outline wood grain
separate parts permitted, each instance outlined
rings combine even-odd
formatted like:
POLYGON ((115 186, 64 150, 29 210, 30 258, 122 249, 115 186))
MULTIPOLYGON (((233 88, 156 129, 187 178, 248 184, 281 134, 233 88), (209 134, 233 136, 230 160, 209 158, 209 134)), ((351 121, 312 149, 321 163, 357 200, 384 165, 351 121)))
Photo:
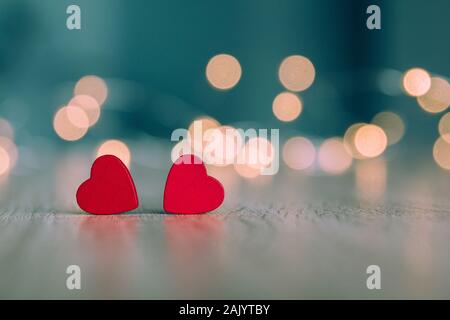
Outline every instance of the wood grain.
POLYGON ((450 204, 447 195, 448 176, 426 172, 431 178, 425 183, 420 172, 414 177, 405 176, 392 178, 382 196, 375 199, 366 194, 362 196, 355 186, 354 173, 339 177, 315 177, 295 176, 284 170, 268 182, 250 182, 239 179, 226 183, 226 203, 214 213, 200 216, 177 216, 164 214, 161 209, 162 188, 168 168, 153 169, 137 166, 132 168, 141 202, 140 208, 129 214, 118 216, 92 216, 81 213, 74 201, 74 191, 88 173, 88 166, 68 171, 57 167, 51 176, 45 173, 13 178, 1 185, 0 240, 0 298, 158 298, 276 298, 450 298, 450 250, 450 204), (72 264, 80 265, 82 272, 82 291, 66 290, 66 267, 72 264), (371 291, 366 288, 366 267, 372 264, 380 265, 382 272, 382 290, 371 291))

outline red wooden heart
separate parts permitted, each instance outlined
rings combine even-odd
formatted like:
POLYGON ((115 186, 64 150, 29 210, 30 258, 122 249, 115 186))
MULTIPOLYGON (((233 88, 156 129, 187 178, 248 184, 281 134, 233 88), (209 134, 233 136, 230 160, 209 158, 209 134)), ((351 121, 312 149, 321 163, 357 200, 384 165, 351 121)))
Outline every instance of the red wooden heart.
POLYGON ((222 185, 214 178, 207 175, 206 167, 200 159, 193 155, 182 155, 172 166, 168 175, 164 192, 164 210, 169 213, 188 214, 194 214, 205 213, 213 210, 220 206, 224 199, 224 190, 222 185))
POLYGON ((138 197, 133 180, 129 171, 120 159, 112 155, 105 155, 96 159, 92 166, 90 178, 81 184, 78 189, 76 195, 77 202, 81 209, 87 212, 100 215, 123 213, 134 209, 138 207, 138 197))

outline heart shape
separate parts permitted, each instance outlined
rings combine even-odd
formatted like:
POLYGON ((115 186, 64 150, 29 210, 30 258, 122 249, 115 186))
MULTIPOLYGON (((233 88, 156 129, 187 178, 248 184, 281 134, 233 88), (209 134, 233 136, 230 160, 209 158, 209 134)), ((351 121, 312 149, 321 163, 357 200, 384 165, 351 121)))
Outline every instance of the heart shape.
POLYGON ((213 210, 220 206, 224 199, 224 191, 223 187, 219 181, 212 177, 207 175, 206 167, 198 157, 193 155, 181 155, 172 166, 169 172, 166 183, 164 193, 164 210, 169 213, 188 214, 196 214, 205 213, 213 210))
POLYGON ((123 162, 115 156, 111 155, 105 155, 96 159, 92 165, 90 178, 82 183, 79 187, 76 194, 77 202, 81 209, 92 214, 102 215, 123 213, 138 208, 138 197, 133 180, 129 171, 123 162))

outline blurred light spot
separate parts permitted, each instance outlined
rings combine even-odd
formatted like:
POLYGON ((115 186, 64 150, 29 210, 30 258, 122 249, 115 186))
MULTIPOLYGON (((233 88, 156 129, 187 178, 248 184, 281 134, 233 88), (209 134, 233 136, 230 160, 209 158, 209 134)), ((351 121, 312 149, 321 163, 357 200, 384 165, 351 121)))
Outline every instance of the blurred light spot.
POLYGON ((439 132, 443 139, 450 143, 450 111, 443 116, 442 117, 439 122, 439 132))
POLYGON ((8 172, 10 168, 10 157, 8 152, 1 146, 0 147, 0 176, 1 176, 8 172))
POLYGON ((387 137, 388 141, 388 145, 393 145, 400 141, 404 134, 405 130, 405 126, 403 121, 401 117, 395 113, 388 111, 377 113, 372 120, 373 124, 377 125, 383 129, 387 137))
POLYGON ((429 73, 423 69, 419 68, 414 68, 409 70, 404 74, 403 79, 403 87, 407 94, 414 96, 419 96, 423 95, 430 89, 431 83, 431 79, 429 73))
POLYGON ((295 94, 288 92, 279 93, 275 98, 273 102, 273 113, 279 120, 287 122, 295 120, 300 114, 302 110, 302 103, 299 97, 295 94))
POLYGON ((193 148, 201 154, 205 148, 207 144, 205 137, 205 134, 208 130, 217 128, 221 125, 218 121, 210 117, 202 117, 196 119, 189 125, 188 130, 189 135, 188 140, 191 144, 193 148))
POLYGON ((319 148, 318 159, 320 167, 324 172, 331 174, 340 174, 344 172, 349 169, 352 163, 352 157, 348 153, 345 148, 343 142, 340 138, 331 138, 324 141, 319 148))
POLYGON ((236 172, 241 176, 245 178, 254 178, 260 175, 262 169, 270 166, 273 160, 274 154, 274 150, 272 144, 267 139, 260 137, 256 137, 250 139, 240 151, 238 155, 236 163, 234 165, 236 172))
POLYGON ((10 139, 6 137, 0 137, 0 147, 4 149, 8 154, 9 156, 9 168, 11 169, 16 165, 18 157, 18 151, 17 147, 14 142, 10 139))
POLYGON ((442 168, 448 170, 450 170, 450 143, 441 137, 439 137, 436 141, 433 148, 433 156, 436 163, 442 168))
POLYGON ((103 155, 113 155, 117 157, 128 167, 130 166, 131 158, 131 154, 129 149, 125 143, 119 140, 108 140, 103 143, 102 143, 98 149, 97 153, 97 157, 99 157, 103 155))
POLYGON ((81 78, 76 84, 74 90, 74 95, 88 95, 92 97, 97 101, 100 106, 105 102, 108 95, 108 88, 105 81, 99 77, 93 75, 89 75, 81 78))
POLYGON ((100 107, 96 99, 88 95, 77 95, 70 100, 69 105, 74 106, 76 106, 82 109, 86 114, 88 118, 89 126, 93 126, 98 120, 100 116, 100 107))
POLYGON ((240 64, 238 60, 234 57, 230 55, 226 54, 220 54, 211 58, 208 63, 206 69, 206 75, 207 79, 212 86, 216 88, 221 90, 225 90, 233 88, 239 81, 241 77, 242 72, 240 64))
POLYGON ((203 157, 207 163, 218 165, 228 165, 233 163, 242 148, 243 142, 243 138, 238 130, 230 126, 221 126, 217 128, 212 128, 206 131, 204 138, 206 140, 207 144, 203 152, 203 157))
POLYGON ((314 162, 316 154, 315 148, 312 142, 307 139, 303 137, 293 137, 288 140, 285 144, 283 148, 283 159, 287 166, 295 170, 303 170, 309 168, 314 162))
POLYGON ((0 118, 0 136, 3 136, 12 139, 14 135, 14 130, 12 126, 9 121, 5 120, 7 119, 0 118))
POLYGON ((378 86, 381 92, 387 95, 393 96, 398 95, 402 93, 401 87, 402 73, 399 71, 392 69, 386 69, 382 70, 378 76, 377 81, 378 86))
POLYGON ((383 153, 387 146, 387 137, 384 131, 379 126, 372 124, 368 124, 363 126, 358 129, 355 135, 355 146, 359 153, 366 157, 371 158, 377 157, 383 153))
POLYGON ((432 77, 431 80, 431 86, 427 93, 417 98, 419 105, 426 111, 432 113, 436 113, 444 111, 450 104, 450 86, 446 80, 438 77, 432 77))
POLYGON ((242 164, 246 164, 251 167, 260 170, 271 165, 274 158, 274 150, 271 142, 264 138, 260 137, 256 137, 248 140, 246 144, 242 149, 238 156, 238 162, 242 164))
POLYGON ((313 82, 315 78, 315 70, 314 66, 311 61, 307 58, 303 56, 298 55, 294 55, 288 57, 283 60, 279 68, 279 79, 283 86, 287 89, 291 91, 296 91, 296 92, 305 90, 310 87, 313 82))
POLYGON ((73 141, 78 140, 84 136, 87 132, 89 123, 89 120, 86 114, 81 108, 73 106, 67 106, 59 109, 55 115, 53 123, 54 129, 58 136, 63 139, 69 141, 73 141))
POLYGON ((243 164, 235 163, 234 166, 236 172, 242 177, 250 179, 258 177, 260 174, 260 170, 246 164, 243 164))
POLYGON ((346 130, 344 137, 344 145, 346 150, 353 158, 358 159, 365 159, 366 157, 360 153, 357 149, 355 145, 355 136, 358 129, 367 124, 364 123, 356 123, 352 125, 346 130))
POLYGON ((86 113, 82 108, 75 106, 67 106, 66 108, 66 112, 68 120, 75 126, 79 128, 88 128, 89 126, 89 119, 86 113))
POLYGON ((382 199, 384 195, 386 190, 387 178, 387 169, 386 162, 384 158, 380 157, 380 158, 364 160, 365 161, 359 161, 356 165, 355 172, 356 186, 359 197, 366 201, 376 202, 382 199))

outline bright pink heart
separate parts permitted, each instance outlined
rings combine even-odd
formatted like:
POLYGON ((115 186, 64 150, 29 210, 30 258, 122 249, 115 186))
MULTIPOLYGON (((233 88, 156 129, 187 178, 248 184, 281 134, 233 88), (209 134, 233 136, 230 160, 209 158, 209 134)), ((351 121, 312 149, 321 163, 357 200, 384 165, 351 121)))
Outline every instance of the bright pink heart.
POLYGON ((134 209, 138 207, 138 197, 133 180, 129 171, 120 159, 112 155, 105 155, 96 159, 92 166, 90 178, 81 184, 78 189, 76 195, 77 202, 81 209, 87 212, 100 215, 115 214, 126 212, 134 209))
POLYGON ((164 192, 164 210, 169 213, 186 214, 196 214, 205 213, 213 210, 220 206, 224 199, 224 189, 220 182, 214 178, 207 175, 206 167, 200 159, 193 155, 182 155, 172 166, 168 175, 164 192))

